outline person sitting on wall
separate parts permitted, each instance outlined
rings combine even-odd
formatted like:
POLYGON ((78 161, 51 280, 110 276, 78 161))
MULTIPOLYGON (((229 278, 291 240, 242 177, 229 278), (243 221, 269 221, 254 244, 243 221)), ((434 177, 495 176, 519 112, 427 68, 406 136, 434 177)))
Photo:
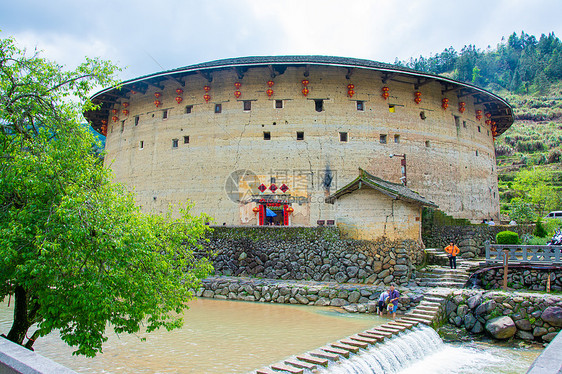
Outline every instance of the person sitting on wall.
POLYGON ((383 291, 380 295, 378 301, 378 313, 381 317, 383 313, 383 310, 385 309, 385 305, 387 301, 386 299, 387 299, 389 295, 387 291, 383 291))
POLYGON ((456 257, 459 253, 460 251, 458 247, 453 243, 455 242, 450 242, 449 246, 445 247, 445 252, 446 252, 449 259, 450 267, 452 269, 456 269, 456 257))
POLYGON ((400 296, 400 294, 395 288, 395 284, 391 284, 388 298, 389 296, 388 312, 393 314, 391 315, 394 320, 396 317, 396 313, 398 306, 398 300, 400 296))

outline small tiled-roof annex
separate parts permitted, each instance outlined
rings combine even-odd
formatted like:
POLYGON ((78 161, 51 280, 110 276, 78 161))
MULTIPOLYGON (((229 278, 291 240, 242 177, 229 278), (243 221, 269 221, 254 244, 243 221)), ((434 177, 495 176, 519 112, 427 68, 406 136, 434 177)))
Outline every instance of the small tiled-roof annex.
POLYGON ((359 176, 351 182, 326 198, 325 201, 332 204, 339 198, 344 195, 355 191, 363 186, 363 185, 374 189, 392 198, 393 199, 406 201, 423 206, 433 208, 437 208, 437 205, 417 193, 402 185, 386 181, 370 174, 359 167, 359 176))

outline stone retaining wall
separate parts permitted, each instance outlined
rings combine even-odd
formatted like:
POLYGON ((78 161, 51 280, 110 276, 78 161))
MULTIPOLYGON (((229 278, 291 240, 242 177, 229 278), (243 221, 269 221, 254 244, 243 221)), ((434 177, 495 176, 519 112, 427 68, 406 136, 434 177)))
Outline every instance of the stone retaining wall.
POLYGON ((364 241, 343 238, 336 227, 318 227, 314 228, 296 227, 224 227, 215 227, 213 232, 208 235, 209 242, 204 246, 215 253, 214 266, 216 275, 250 276, 261 278, 288 280, 308 280, 344 283, 388 284, 392 282, 403 285, 407 284, 411 278, 415 276, 415 265, 420 264, 424 255, 420 243, 411 240, 399 241, 380 240, 374 241, 364 241))
POLYGON ((501 231, 512 231, 518 233, 520 237, 526 234, 532 234, 535 225, 513 225, 515 226, 500 225, 490 226, 483 223, 478 225, 465 225, 461 226, 447 225, 433 225, 429 227, 425 226, 422 235, 424 243, 427 248, 443 248, 453 241, 458 245, 461 251, 460 256, 466 258, 471 258, 479 256, 484 256, 484 243, 488 241, 495 243, 496 234, 501 231))
MULTIPOLYGON (((542 291, 547 291, 548 276, 550 275, 550 284, 551 290, 558 291, 562 291, 562 268, 538 268, 534 269, 510 266, 508 269, 508 275, 507 280, 509 288, 518 289, 524 289, 542 291)), ((493 269, 477 274, 481 286, 485 289, 498 289, 502 287, 503 283, 503 267, 499 268, 493 269)))
MULTIPOLYGON (((344 285, 336 283, 328 283, 283 281, 263 279, 228 277, 210 277, 203 280, 202 287, 197 291, 197 296, 217 299, 292 304, 341 307, 350 312, 375 313, 378 299, 381 292, 387 288, 379 286, 365 285, 344 285)), ((403 294, 401 289, 401 295, 399 299, 398 310, 402 313, 418 305, 423 297, 422 293, 408 292, 403 294)))
POLYGON ((446 302, 445 313, 449 323, 464 328, 471 333, 478 334, 486 332, 496 338, 503 339, 514 336, 525 340, 552 341, 562 326, 562 297, 556 295, 526 294, 515 294, 496 291, 487 292, 467 290, 458 290, 453 292, 452 297, 446 302))

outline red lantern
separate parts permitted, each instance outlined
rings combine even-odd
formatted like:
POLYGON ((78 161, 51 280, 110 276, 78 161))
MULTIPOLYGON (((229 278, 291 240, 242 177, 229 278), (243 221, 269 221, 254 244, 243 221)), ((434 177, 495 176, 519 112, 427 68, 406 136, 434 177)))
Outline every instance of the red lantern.
POLYGON ((273 91, 270 87, 266 92, 269 97, 271 97, 273 95, 273 91))
POLYGON ((158 107, 162 104, 159 100, 155 100, 154 103, 155 106, 158 107))
POLYGON ((112 119, 115 123, 116 122, 120 119, 116 116, 113 116, 112 119))
POLYGON ((482 110, 476 110, 476 119, 480 121, 482 118, 482 110))
POLYGON ((355 91, 351 89, 350 88, 347 92, 348 95, 351 99, 355 93, 355 91))
POLYGON ((267 84, 270 88, 271 87, 274 85, 274 81, 270 80, 268 82, 267 80, 267 84))
POLYGON ((184 89, 178 88, 176 90, 177 95, 179 95, 183 94, 184 91, 182 90, 184 89))
POLYGON ((126 108, 129 106, 129 103, 127 102, 123 102, 122 105, 125 109, 126 108))
POLYGON ((449 99, 447 98, 443 98, 442 101, 442 108, 446 110, 448 107, 449 99))
POLYGON ((207 85, 206 84, 203 88, 206 93, 208 93, 210 91, 211 87, 207 85))
POLYGON ((129 110, 125 109, 121 112, 126 116, 130 115, 129 114, 129 110))
POLYGON ((107 119, 106 121, 105 119, 101 121, 102 125, 107 125, 107 119))
POLYGON ((175 99, 178 104, 180 104, 183 100, 184 99, 180 96, 177 96, 175 99))
POLYGON ((257 206, 253 208, 252 210, 256 215, 258 213, 260 209, 259 210, 259 206, 258 208, 257 206))
POLYGON ((131 91, 130 91, 132 95, 135 95, 137 92, 136 91, 132 89, 131 91))
POLYGON ((239 90, 241 86, 241 83, 239 82, 235 82, 234 85, 237 91, 238 90, 239 90))
POLYGON ((491 125, 492 121, 490 120, 486 120, 485 122, 487 125, 491 125))
POLYGON ((211 96, 207 94, 206 93, 203 97, 206 102, 208 103, 211 98, 211 96))
POLYGON ((112 114, 116 115, 118 112, 118 110, 116 109, 112 109, 112 114))
POLYGON ((421 102, 421 92, 417 91, 415 91, 414 94, 415 98, 414 99, 415 103, 418 104, 421 102))
POLYGON ((234 96, 238 99, 241 95, 241 91, 237 90, 234 92, 234 96))
POLYGON ((300 82, 305 86, 307 86, 309 84, 309 80, 305 79, 300 82))
POLYGON ((306 86, 301 90, 303 91, 301 91, 304 96, 306 97, 308 95, 309 91, 309 90, 306 86))
POLYGON ((484 115, 489 119, 490 119, 492 115, 491 116, 491 112, 490 114, 489 112, 484 115))
POLYGON ((466 103, 464 102, 459 102, 459 111, 460 113, 464 113, 466 109, 466 103))
POLYGON ((383 87, 382 88, 382 97, 386 100, 389 96, 389 87, 385 86, 383 87))
POLYGON ((103 135, 106 136, 107 134, 107 124, 106 126, 105 124, 101 126, 101 130, 100 130, 103 135))
POLYGON ((351 83, 347 85, 348 90, 353 90, 354 88, 354 84, 351 84, 351 83))
POLYGON ((294 212, 294 209, 292 207, 288 207, 286 210, 289 214, 294 212))
POLYGON ((157 99, 162 95, 160 92, 155 92, 154 95, 157 99))

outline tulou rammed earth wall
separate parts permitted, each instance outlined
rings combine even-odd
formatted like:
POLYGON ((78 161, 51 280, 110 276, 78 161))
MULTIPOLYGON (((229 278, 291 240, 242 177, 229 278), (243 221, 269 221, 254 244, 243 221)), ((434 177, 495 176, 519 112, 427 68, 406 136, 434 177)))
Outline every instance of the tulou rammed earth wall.
POLYGON ((410 240, 392 241, 384 239, 373 241, 346 239, 336 227, 320 227, 314 228, 296 227, 217 227, 208 236, 209 241, 206 245, 206 250, 211 250, 215 255, 213 262, 216 275, 239 276, 287 280, 306 280, 345 283, 389 284, 393 282, 402 285, 407 284, 411 278, 415 276, 416 266, 422 262, 424 253, 419 242, 410 240))

